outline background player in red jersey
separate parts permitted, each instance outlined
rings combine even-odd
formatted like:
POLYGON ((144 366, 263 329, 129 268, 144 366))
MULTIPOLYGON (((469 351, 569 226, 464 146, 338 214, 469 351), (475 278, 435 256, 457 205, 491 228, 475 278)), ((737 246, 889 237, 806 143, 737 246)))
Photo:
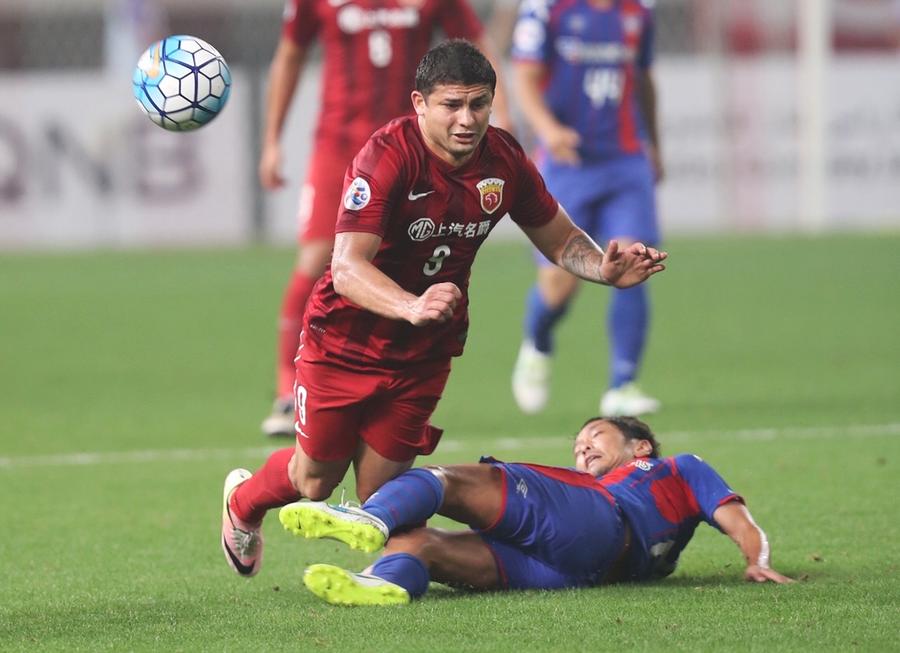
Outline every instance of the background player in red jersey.
POLYGON ((786 583, 793 582, 770 567, 769 543, 740 498, 707 463, 689 453, 660 459, 658 443, 647 425, 633 417, 591 419, 581 429, 574 443, 575 469, 483 460, 481 464, 413 469, 385 484, 361 509, 302 501, 282 508, 281 519, 286 528, 306 537, 332 537, 362 550, 376 550, 387 539, 386 553, 365 574, 354 574, 332 565, 312 565, 303 576, 308 588, 327 602, 349 605, 381 605, 406 602, 425 593, 429 580, 481 589, 551 589, 663 578, 671 573, 701 520, 726 533, 740 548, 746 563, 744 576, 747 581, 786 583), (441 514, 470 525, 474 531, 448 531, 424 528, 404 530, 436 514, 441 514))
MULTIPOLYGON (((334 226, 346 168, 371 134, 389 120, 410 111, 408 90, 415 77, 415 66, 427 50, 439 29, 448 36, 467 38, 486 48, 481 25, 466 0, 287 0, 281 39, 271 64, 259 175, 262 186, 271 190, 283 187, 281 136, 286 117, 310 48, 316 39, 321 41, 323 62, 320 115, 306 181, 301 189, 298 214, 300 250, 293 273, 284 293, 279 319, 276 376, 276 400, 271 414, 261 425, 265 435, 294 435, 294 412, 293 401, 294 363, 305 304, 313 286, 330 260, 334 236, 334 226)), ((502 126, 509 123, 502 97, 497 102, 495 119, 502 126)))
POLYGON ((576 225, 547 191, 537 170, 508 132, 488 126, 497 75, 483 54, 467 41, 453 40, 432 48, 418 65, 412 100, 417 115, 396 119, 374 134, 348 169, 331 266, 316 285, 306 310, 296 364, 296 446, 275 452, 254 476, 240 468, 227 475, 224 491, 222 545, 230 566, 245 577, 258 572, 262 546, 260 527, 266 511, 303 498, 326 499, 354 464, 357 494, 363 501, 385 482, 410 468, 417 456, 432 453, 442 432, 429 423, 449 374, 451 357, 461 355, 468 330, 467 287, 474 255, 497 222, 509 215, 548 258, 586 280, 623 287, 634 285, 663 270, 666 254, 637 243, 621 251, 613 240, 605 253, 576 225))

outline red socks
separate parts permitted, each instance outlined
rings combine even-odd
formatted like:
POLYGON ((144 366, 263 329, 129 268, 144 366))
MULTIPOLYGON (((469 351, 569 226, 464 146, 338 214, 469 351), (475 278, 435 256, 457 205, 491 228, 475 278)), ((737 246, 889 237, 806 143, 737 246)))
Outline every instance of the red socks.
POLYGON ((288 465, 295 450, 294 446, 274 452, 260 469, 249 479, 236 488, 231 497, 229 507, 233 515, 245 522, 252 524, 260 523, 268 510, 299 500, 301 496, 293 486, 288 471, 288 465))
POLYGON ((317 280, 295 270, 285 291, 283 298, 278 328, 278 351, 276 388, 278 398, 292 397, 295 377, 295 360, 306 302, 317 280))

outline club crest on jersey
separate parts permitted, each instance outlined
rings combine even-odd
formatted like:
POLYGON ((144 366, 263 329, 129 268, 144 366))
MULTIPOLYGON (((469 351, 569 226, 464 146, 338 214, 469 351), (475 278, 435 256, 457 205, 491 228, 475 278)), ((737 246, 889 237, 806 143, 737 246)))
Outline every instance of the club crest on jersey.
POLYGON ((371 196, 370 188, 366 180, 360 177, 356 177, 349 186, 344 197, 344 207, 349 210, 359 210, 365 207, 369 203, 371 196))
POLYGON ((476 186, 480 194, 480 202, 482 210, 490 215, 497 210, 502 202, 503 194, 503 188, 505 181, 498 178, 488 178, 480 181, 476 186))

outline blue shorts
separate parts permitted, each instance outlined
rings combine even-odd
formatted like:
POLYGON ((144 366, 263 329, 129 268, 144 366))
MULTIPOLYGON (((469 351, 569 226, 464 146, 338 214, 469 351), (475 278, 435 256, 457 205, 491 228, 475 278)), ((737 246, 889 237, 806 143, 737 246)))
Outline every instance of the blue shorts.
MULTIPOLYGON (((586 162, 579 166, 564 165, 553 161, 547 156, 539 168, 549 190, 565 209, 575 223, 603 247, 612 238, 626 238, 654 246, 659 243, 653 170, 645 155, 631 155, 598 162, 586 162)), ((539 262, 544 265, 551 263, 538 253, 539 262)))
POLYGON ((623 550, 625 539, 625 527, 621 514, 611 498, 590 475, 562 468, 500 462, 490 458, 483 458, 482 462, 492 464, 504 473, 506 488, 505 505, 501 516, 495 524, 481 532, 481 536, 494 555, 503 587, 510 589, 553 589, 596 585, 602 581, 623 550))

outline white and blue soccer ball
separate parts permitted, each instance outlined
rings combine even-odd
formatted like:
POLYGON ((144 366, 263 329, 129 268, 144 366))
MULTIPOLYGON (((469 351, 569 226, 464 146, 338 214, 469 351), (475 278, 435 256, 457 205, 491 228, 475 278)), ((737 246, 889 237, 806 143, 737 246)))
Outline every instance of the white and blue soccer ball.
POLYGON ((191 131, 203 126, 213 120, 225 106, 229 97, 232 81, 230 70, 220 53, 208 43, 194 36, 174 35, 163 39, 151 45, 140 58, 133 74, 133 91, 138 104, 154 123, 170 131, 191 131))

